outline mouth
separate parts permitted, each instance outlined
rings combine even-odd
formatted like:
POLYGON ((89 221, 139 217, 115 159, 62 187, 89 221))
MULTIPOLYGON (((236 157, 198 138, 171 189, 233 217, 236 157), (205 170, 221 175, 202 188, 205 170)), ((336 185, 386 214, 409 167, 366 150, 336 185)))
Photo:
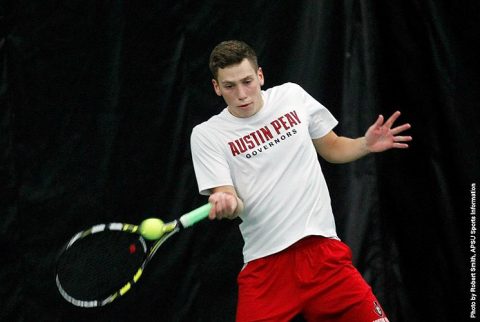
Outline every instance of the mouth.
POLYGON ((247 103, 247 104, 237 106, 240 108, 246 108, 251 105, 251 103, 247 103))

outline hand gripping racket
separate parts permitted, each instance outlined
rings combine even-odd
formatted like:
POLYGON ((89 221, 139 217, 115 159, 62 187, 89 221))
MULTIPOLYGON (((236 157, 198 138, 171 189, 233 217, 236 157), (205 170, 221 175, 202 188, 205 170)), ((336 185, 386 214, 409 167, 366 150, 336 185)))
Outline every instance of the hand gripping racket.
POLYGON ((125 223, 116 223, 100 224, 79 232, 72 237, 62 249, 57 260, 56 275, 56 284, 60 293, 65 300, 76 306, 87 308, 105 306, 129 291, 133 285, 137 283, 143 272, 145 267, 155 254, 158 249, 167 239, 180 230, 191 226, 207 217, 211 208, 211 204, 206 204, 173 221, 162 225, 162 231, 157 234, 158 239, 154 241, 152 246, 148 248, 145 238, 141 235, 139 226, 125 223))

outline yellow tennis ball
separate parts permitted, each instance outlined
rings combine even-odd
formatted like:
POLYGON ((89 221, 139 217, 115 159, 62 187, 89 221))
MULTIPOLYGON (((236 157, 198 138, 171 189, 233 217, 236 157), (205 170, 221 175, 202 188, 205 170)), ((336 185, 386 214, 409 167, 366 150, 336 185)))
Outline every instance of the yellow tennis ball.
POLYGON ((163 234, 165 225, 163 221, 157 218, 148 218, 143 221, 140 226, 140 232, 143 237, 149 240, 155 240, 160 238, 163 234))

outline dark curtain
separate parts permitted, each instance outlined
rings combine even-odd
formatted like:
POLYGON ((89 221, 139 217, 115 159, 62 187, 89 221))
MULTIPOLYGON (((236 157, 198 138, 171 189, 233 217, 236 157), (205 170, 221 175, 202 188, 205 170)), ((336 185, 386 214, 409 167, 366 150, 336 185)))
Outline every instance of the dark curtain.
POLYGON ((242 243, 237 221, 205 221, 177 236, 150 263, 138 286, 111 306, 98 309, 79 309, 61 300, 54 281, 55 258, 63 243, 79 230, 97 223, 116 221, 137 223, 150 215, 169 221, 207 201, 198 195, 189 146, 191 128, 223 109, 223 101, 213 93, 207 66, 210 51, 220 40, 242 39, 256 48, 266 79, 265 89, 288 81, 299 83, 330 110, 341 123, 335 130, 340 135, 360 137, 380 113, 387 117, 397 109, 402 111, 401 122, 411 122, 414 139, 409 149, 372 155, 351 164, 333 165, 320 160, 329 185, 339 236, 352 248, 355 263, 373 289, 392 321, 462 321, 470 318, 473 291, 471 270, 475 268, 473 237, 477 237, 472 207, 476 207, 474 188, 479 189, 479 65, 478 61, 479 5, 474 1, 344 1, 131 1, 3 1, 0 14, 4 30, 1 35, 0 136, 0 243, 3 247, 0 274, 0 321, 234 321, 237 294, 236 277, 242 266, 242 243))

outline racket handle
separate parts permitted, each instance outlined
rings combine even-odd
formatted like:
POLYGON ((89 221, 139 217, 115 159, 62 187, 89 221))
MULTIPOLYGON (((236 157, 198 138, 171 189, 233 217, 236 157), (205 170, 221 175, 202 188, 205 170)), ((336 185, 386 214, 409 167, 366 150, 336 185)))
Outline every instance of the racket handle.
POLYGON ((186 228, 191 226, 207 217, 212 206, 209 202, 206 204, 193 210, 192 211, 181 216, 179 220, 184 228, 186 228))

